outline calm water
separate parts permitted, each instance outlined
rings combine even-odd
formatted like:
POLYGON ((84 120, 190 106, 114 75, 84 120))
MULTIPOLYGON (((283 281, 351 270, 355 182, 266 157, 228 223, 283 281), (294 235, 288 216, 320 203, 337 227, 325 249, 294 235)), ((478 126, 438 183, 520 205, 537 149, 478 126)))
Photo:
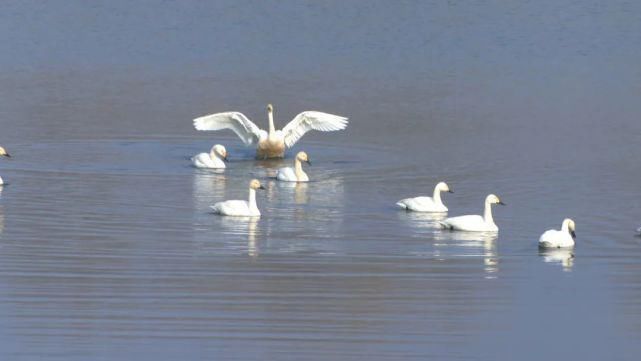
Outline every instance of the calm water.
POLYGON ((437 359, 478 360, 513 359, 638 360, 641 355, 641 240, 633 230, 641 224, 641 101, 641 7, 638 2, 417 2, 107 2, 103 3, 19 1, 0 4, 0 141, 15 157, 0 163, 0 175, 11 184, 0 189, 0 360, 303 360, 414 360, 437 359), (271 181, 275 169, 292 161, 258 162, 231 132, 196 133, 190 119, 211 112, 238 109, 265 127, 267 102, 276 104, 276 123, 281 126, 301 110, 319 109, 351 117, 346 132, 306 135, 296 147, 310 153, 312 183, 293 186, 271 181), (494 209, 501 234, 494 236, 444 232, 435 228, 437 218, 400 212, 392 206, 399 198, 431 193, 435 183, 445 179, 457 193, 444 195, 451 215, 480 213, 485 195, 494 191, 509 205, 494 209), (209 206, 220 199, 244 199, 249 178, 263 179, 268 189, 258 196, 261 220, 237 221, 209 214, 209 206), (565 216, 577 221, 578 244, 574 252, 539 253, 535 242, 544 230, 558 227, 565 216), (187 157, 210 148, 214 142, 226 144, 232 160, 223 174, 192 169, 187 157))

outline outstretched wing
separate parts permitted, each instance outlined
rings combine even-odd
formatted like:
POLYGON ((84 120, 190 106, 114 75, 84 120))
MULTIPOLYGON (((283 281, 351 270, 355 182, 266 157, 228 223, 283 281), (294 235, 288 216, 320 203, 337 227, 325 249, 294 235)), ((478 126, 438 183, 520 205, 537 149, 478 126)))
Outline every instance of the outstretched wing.
POLYGON ((261 133, 266 133, 259 128, 243 114, 239 112, 224 112, 204 116, 194 119, 194 127, 198 130, 212 130, 231 129, 237 134, 246 145, 255 144, 261 138, 261 133))
POLYGON ((282 129, 286 146, 289 147, 293 146, 304 134, 311 130, 326 131, 335 131, 345 129, 348 123, 348 118, 322 112, 314 111, 306 111, 299 114, 282 129))

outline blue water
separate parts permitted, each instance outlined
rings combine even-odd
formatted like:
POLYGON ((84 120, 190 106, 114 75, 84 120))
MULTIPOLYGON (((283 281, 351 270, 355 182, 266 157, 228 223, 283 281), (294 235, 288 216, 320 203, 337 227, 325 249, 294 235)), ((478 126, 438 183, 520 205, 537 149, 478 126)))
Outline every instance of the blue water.
POLYGON ((0 142, 14 157, 0 161, 0 176, 11 184, 0 189, 0 360, 283 360, 516 359, 638 360, 641 356, 641 239, 634 232, 641 224, 641 167, 636 160, 641 139, 641 4, 636 2, 558 1, 485 2, 441 1, 347 1, 138 2, 18 1, 0 3, 0 142), (292 160, 258 162, 231 132, 197 133, 190 124, 194 116, 237 109, 264 128, 266 103, 274 103, 279 128, 302 110, 316 109, 350 117, 346 131, 328 134, 308 133, 292 151, 307 150, 314 165, 307 170, 313 182, 292 187, 273 181, 274 171, 292 160), (443 196, 452 216, 481 213, 484 196, 496 192, 508 206, 494 209, 499 236, 445 232, 436 228, 438 217, 405 213, 393 208, 399 198, 431 193, 437 181, 447 181, 457 192, 443 196), (250 178, 259 178, 268 188, 257 196, 262 218, 239 222, 210 214, 208 206, 223 199, 245 199, 250 178), (565 216, 577 221, 577 248, 572 252, 540 253, 535 243, 544 230, 558 227, 565 216), (191 169, 188 158, 216 143, 226 144, 231 161, 224 173, 191 169))

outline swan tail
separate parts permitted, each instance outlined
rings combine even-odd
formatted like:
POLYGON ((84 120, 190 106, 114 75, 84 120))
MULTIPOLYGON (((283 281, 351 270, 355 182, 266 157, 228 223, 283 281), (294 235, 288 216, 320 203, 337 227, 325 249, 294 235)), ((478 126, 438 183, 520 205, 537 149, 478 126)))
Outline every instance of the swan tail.
POLYGON ((407 204, 406 204, 401 201, 397 202, 396 204, 400 209, 404 209, 407 210, 408 208, 407 204))

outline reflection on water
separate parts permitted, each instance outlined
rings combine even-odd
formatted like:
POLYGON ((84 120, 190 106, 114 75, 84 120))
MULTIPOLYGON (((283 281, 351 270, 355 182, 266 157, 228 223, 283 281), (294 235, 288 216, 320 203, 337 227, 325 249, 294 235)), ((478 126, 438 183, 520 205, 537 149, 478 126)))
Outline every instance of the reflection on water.
POLYGON ((295 204, 300 205, 309 203, 310 199, 307 190, 308 192, 309 183, 305 182, 281 182, 277 181, 278 186, 282 189, 293 193, 293 199, 295 204))
POLYGON ((227 178, 223 170, 201 170, 199 169, 195 171, 193 178, 193 192, 194 208, 200 210, 207 209, 216 202, 224 200, 223 198, 225 194, 227 178))
POLYGON ((434 245, 435 249, 435 255, 442 256, 456 257, 463 256, 482 257, 484 268, 486 278, 496 278, 499 268, 497 245, 498 233, 494 232, 465 232, 443 230, 435 232, 434 237, 435 241, 434 245))
POLYGON ((640 142, 639 64, 641 64, 639 1, 549 1, 489 2, 451 1, 361 2, 265 1, 153 2, 116 1, 104 2, 3 1, 0 13, 0 39, 5 50, 0 57, 0 141, 14 153, 13 161, 0 163, 11 182, 0 198, 3 226, 0 246, 0 360, 275 360, 582 360, 641 360, 641 258, 641 242, 631 234, 641 215, 641 162, 634 161, 640 142), (191 123, 193 117, 215 111, 239 110, 265 127, 264 103, 278 103, 277 127, 304 109, 321 109, 350 117, 348 129, 333 133, 308 132, 284 160, 257 161, 232 131, 196 132, 191 123), (447 197, 447 206, 455 214, 478 214, 481 196, 495 192, 509 201, 508 207, 495 210, 499 236, 437 230, 435 216, 398 212, 393 202, 443 179, 456 185, 456 195, 447 197), (587 238, 601 240, 576 248, 578 263, 566 254, 539 255, 532 242, 550 223, 575 214, 587 238), (212 215, 209 206, 226 199, 246 199, 249 179, 258 177, 269 189, 256 195, 261 219, 243 221, 212 215), (294 153, 301 148, 312 156, 311 183, 293 187, 273 181, 279 167, 292 166, 294 153), (233 157, 224 173, 194 169, 185 158, 207 149, 214 143, 225 144, 233 157))
POLYGON ((437 213, 415 212, 411 212, 403 210, 399 210, 397 213, 399 220, 405 223, 415 230, 436 229, 441 229, 439 222, 440 222, 447 218, 447 213, 437 213))
POLYGON ((220 224, 224 228, 224 232, 234 238, 246 240, 246 246, 240 248, 241 254, 244 250, 249 257, 256 258, 259 254, 259 246, 257 241, 259 236, 258 225, 260 217, 230 217, 220 216, 220 224))
POLYGON ((539 254, 542 258, 543 262, 548 263, 557 264, 561 265, 564 271, 571 271, 574 264, 574 250, 570 248, 571 249, 565 249, 561 248, 551 249, 539 248, 539 254))

